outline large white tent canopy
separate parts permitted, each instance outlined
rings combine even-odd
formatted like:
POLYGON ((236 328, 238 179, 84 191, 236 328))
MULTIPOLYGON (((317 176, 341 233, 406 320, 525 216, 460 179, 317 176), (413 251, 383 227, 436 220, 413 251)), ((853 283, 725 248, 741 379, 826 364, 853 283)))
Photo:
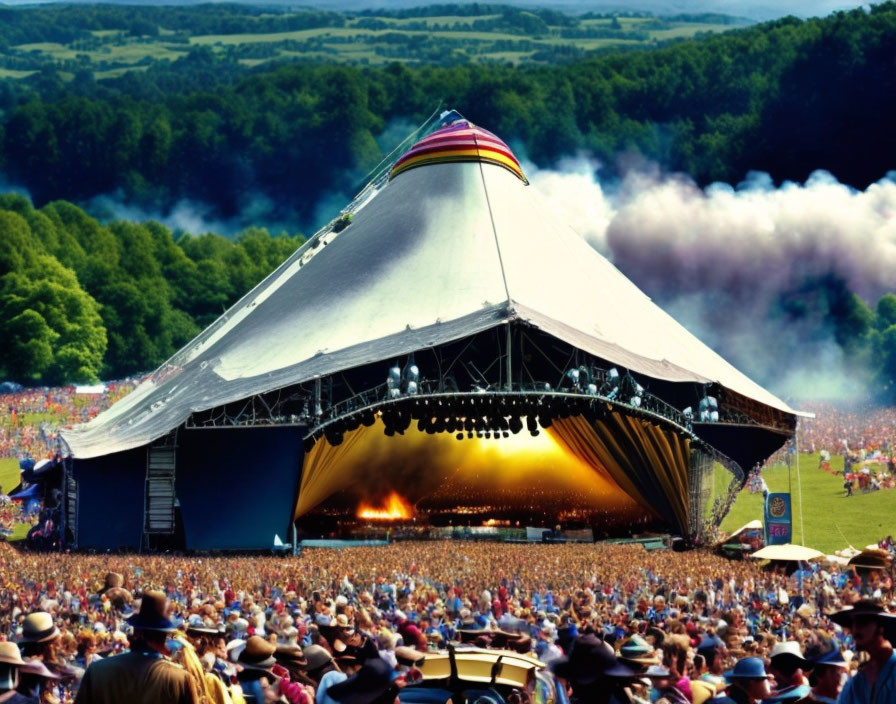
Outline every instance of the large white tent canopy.
POLYGON ((145 445, 185 422, 192 413, 377 361, 457 340, 507 322, 521 321, 620 367, 657 379, 678 382, 715 383, 746 398, 785 413, 795 413, 788 405, 742 374, 665 313, 571 228, 558 221, 533 187, 499 164, 467 162, 430 164, 402 172, 386 183, 354 216, 351 224, 339 233, 328 229, 311 239, 216 322, 163 365, 133 393, 90 422, 63 434, 75 458, 91 458, 145 445))

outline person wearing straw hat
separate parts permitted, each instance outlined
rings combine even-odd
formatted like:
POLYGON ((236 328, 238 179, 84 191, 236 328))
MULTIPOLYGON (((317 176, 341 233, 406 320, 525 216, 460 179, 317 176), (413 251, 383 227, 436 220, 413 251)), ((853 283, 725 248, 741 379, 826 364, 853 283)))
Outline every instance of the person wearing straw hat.
POLYGON ((169 617, 168 599, 163 592, 148 591, 143 594, 138 612, 127 619, 134 631, 130 652, 95 662, 88 668, 77 694, 75 704, 119 704, 125 702, 132 704, 200 704, 197 684, 185 670, 167 659, 171 652, 166 642, 169 634, 176 630, 176 625, 169 617))
POLYGON ((0 642, 0 704, 36 704, 38 700, 24 695, 16 691, 19 681, 19 670, 25 664, 21 657, 19 649, 14 643, 6 642, 0 642))
POLYGON ((66 662, 60 657, 59 648, 61 634, 51 614, 44 611, 36 611, 29 614, 23 621, 21 636, 17 639, 24 658, 29 659, 38 658, 52 671, 60 676, 60 678, 76 688, 84 673, 83 669, 66 662))
POLYGON ((856 675, 846 682, 838 698, 838 704, 891 704, 896 701, 896 654, 890 639, 896 631, 896 614, 889 613, 880 605, 869 599, 862 599, 853 605, 829 615, 831 621, 850 630, 856 648, 867 653, 869 658, 856 675))

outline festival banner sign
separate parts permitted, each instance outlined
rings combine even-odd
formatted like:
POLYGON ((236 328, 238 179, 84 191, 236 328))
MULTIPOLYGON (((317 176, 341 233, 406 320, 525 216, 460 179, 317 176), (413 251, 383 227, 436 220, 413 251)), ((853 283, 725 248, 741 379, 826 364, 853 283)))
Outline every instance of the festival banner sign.
POLYGON ((766 498, 765 509, 765 519, 766 545, 772 545, 792 543, 792 522, 791 497, 789 493, 769 493, 766 498))

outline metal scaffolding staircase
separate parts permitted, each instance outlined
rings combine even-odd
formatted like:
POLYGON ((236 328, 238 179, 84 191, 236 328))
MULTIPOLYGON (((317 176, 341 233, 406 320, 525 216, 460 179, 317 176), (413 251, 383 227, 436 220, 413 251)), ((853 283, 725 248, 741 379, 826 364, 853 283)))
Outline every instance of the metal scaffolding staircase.
POLYGON ((175 531, 175 509, 176 499, 175 480, 176 458, 176 429, 167 435, 153 442, 147 450, 147 469, 145 485, 144 519, 143 526, 143 542, 145 547, 149 547, 150 535, 172 535, 175 531))

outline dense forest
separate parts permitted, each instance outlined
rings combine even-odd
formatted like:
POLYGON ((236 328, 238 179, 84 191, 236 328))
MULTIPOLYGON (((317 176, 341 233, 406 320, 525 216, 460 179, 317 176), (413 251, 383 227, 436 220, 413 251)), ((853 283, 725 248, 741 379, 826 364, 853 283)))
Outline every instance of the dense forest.
POLYGON ((393 145, 377 141, 394 121, 417 125, 442 102, 497 133, 540 166, 583 149, 612 165, 620 153, 637 153, 705 183, 718 180, 736 184, 751 170, 767 171, 776 180, 804 180, 812 171, 823 167, 851 186, 864 187, 891 170, 896 137, 890 120, 896 109, 896 2, 817 20, 788 19, 649 51, 618 52, 551 67, 516 67, 504 65, 412 66, 397 63, 378 69, 319 63, 293 63, 253 70, 206 47, 196 47, 179 60, 98 82, 86 71, 67 81, 51 68, 22 81, 0 81, 0 171, 29 190, 38 206, 59 198, 80 202, 116 190, 130 202, 163 210, 185 198, 209 204, 221 216, 231 216, 245 207, 248 193, 264 193, 274 214, 307 227, 317 202, 325 193, 350 191, 393 145))
POLYGON ((301 244, 301 238, 273 237, 261 229, 248 229, 233 240, 214 234, 174 237, 169 229, 153 222, 142 224, 115 222, 105 227, 70 202, 58 201, 36 210, 26 197, 8 194, 0 197, 0 336, 5 341, 0 356, 0 377, 27 383, 57 384, 101 378, 117 378, 154 368, 200 331, 279 264, 301 244))
MULTIPOLYGON (((803 180, 816 169, 827 169, 843 182, 862 189, 892 170, 896 136, 890 125, 896 106, 896 3, 889 2, 806 22, 792 18, 653 48, 604 52, 547 65, 459 62, 446 58, 369 67, 295 58, 250 67, 231 51, 192 45, 175 61, 156 61, 141 70, 99 80, 89 65, 49 65, 24 78, 0 79, 0 175, 31 194, 0 199, 0 323, 7 344, 0 355, 0 375, 31 383, 119 376, 154 367, 295 249, 299 238, 273 237, 259 227, 249 227, 233 241, 214 235, 175 234, 157 223, 100 222, 82 209, 96 196, 110 194, 159 214, 186 200, 205 205, 213 216, 233 219, 251 212, 250 225, 290 222, 292 234, 313 227, 319 202, 332 193, 354 194, 368 172, 410 130, 443 104, 497 133, 534 164, 549 166, 565 156, 585 151, 612 169, 619 159, 647 158, 705 184, 718 180, 736 184, 752 170, 768 171, 774 181, 803 180)), ((868 360, 888 390, 896 389, 896 298, 886 297, 871 307, 850 293, 841 300, 853 355, 868 360)), ((59 6, 57 22, 42 24, 24 11, 0 9, 0 42, 58 41, 49 26, 96 35, 119 9, 92 5, 76 11, 59 6)), ((204 28, 218 33, 235 32, 251 21, 268 30, 287 19, 248 8, 227 8, 234 25, 204 28)), ((152 34, 151 9, 128 8, 129 20, 149 23, 132 31, 152 34)), ((313 12, 306 21, 339 25, 340 15, 313 12)), ((488 6, 490 22, 517 16, 488 6)), ((562 17, 532 15, 555 28, 562 17)), ((199 21, 185 9, 184 22, 199 21)))

